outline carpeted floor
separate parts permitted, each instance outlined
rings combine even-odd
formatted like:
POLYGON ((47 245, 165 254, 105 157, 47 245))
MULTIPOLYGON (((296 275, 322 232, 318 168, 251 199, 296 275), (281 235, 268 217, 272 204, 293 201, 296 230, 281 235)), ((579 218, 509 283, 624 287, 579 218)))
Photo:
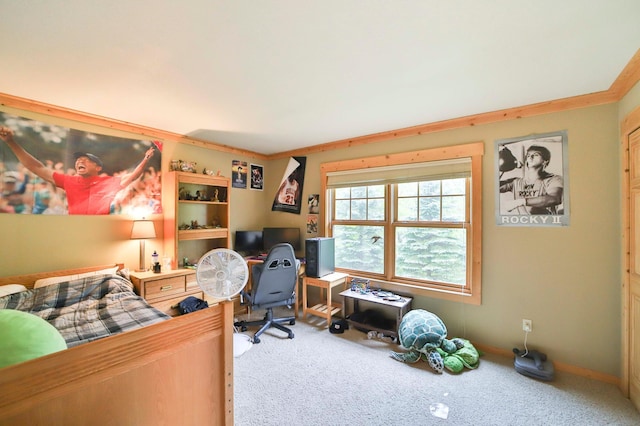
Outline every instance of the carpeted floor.
MULTIPOLYGON (((514 370, 512 359, 490 354, 482 356, 479 368, 456 375, 446 372, 440 375, 432 371, 426 363, 404 364, 389 358, 389 350, 399 350, 398 345, 368 339, 365 333, 351 329, 342 334, 330 334, 324 321, 312 316, 307 320, 299 319, 293 327, 295 339, 287 339, 285 334, 273 328, 263 334, 261 342, 234 360, 235 425, 392 425, 425 424, 484 425, 640 425, 640 415, 614 385, 559 372, 553 382, 542 382, 520 375, 514 370)), ((255 312, 251 318, 258 319, 261 313, 255 312)), ((249 329, 245 334, 252 335, 255 329, 249 329)))

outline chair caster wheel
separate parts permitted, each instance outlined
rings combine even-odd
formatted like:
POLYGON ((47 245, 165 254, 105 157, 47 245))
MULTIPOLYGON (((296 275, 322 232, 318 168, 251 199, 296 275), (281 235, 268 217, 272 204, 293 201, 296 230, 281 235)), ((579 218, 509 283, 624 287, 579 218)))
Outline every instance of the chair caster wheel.
POLYGON ((293 339, 294 337, 294 333, 289 333, 288 336, 289 339, 293 339))
POLYGON ((241 330, 242 332, 246 332, 247 331, 247 327, 245 326, 241 326, 241 330))
POLYGON ((256 344, 260 343, 260 339, 258 337, 254 337, 253 339, 253 343, 256 344))
POLYGON ((289 323, 289 325, 295 325, 295 320, 291 320, 289 323))

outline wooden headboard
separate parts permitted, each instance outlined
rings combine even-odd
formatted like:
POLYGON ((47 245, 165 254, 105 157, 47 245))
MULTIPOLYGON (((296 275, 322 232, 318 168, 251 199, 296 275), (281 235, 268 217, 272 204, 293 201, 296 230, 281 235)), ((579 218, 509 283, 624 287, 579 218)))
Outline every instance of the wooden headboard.
POLYGON ((113 266, 118 266, 118 270, 123 269, 124 264, 120 263, 106 265, 78 268, 44 272, 23 275, 19 275, 8 277, 0 277, 0 285, 13 284, 21 284, 28 288, 33 288, 35 281, 40 279, 58 276, 72 275, 85 273, 115 267, 113 266))

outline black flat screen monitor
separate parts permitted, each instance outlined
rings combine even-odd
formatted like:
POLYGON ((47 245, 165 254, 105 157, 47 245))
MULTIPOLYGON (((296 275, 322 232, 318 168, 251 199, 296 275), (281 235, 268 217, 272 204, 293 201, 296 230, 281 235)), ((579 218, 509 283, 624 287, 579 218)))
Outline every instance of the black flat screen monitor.
POLYGON ((251 255, 258 254, 263 250, 263 231, 245 231, 241 230, 235 232, 235 242, 234 247, 235 251, 251 255))
POLYGON ((301 237, 299 228, 272 227, 270 228, 263 228, 263 247, 265 252, 267 252, 275 245, 281 243, 288 243, 292 245, 295 252, 301 251, 301 237))

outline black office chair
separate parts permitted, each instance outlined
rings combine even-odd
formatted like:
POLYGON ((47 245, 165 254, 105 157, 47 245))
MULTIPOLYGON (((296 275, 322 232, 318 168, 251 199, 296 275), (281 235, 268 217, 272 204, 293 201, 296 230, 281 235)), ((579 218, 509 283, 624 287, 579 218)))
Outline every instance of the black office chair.
POLYGON ((287 243, 281 243, 272 247, 263 263, 252 265, 252 271, 251 292, 242 291, 241 296, 244 304, 250 305, 251 309, 266 309, 265 317, 258 321, 241 321, 234 324, 245 332, 248 326, 261 326, 252 339, 255 344, 260 342, 259 336, 271 326, 287 333, 291 340, 295 334, 281 323, 295 324, 295 316, 274 318, 273 308, 280 306, 290 306, 295 304, 295 293, 297 286, 300 261, 296 259, 293 247, 287 243))

